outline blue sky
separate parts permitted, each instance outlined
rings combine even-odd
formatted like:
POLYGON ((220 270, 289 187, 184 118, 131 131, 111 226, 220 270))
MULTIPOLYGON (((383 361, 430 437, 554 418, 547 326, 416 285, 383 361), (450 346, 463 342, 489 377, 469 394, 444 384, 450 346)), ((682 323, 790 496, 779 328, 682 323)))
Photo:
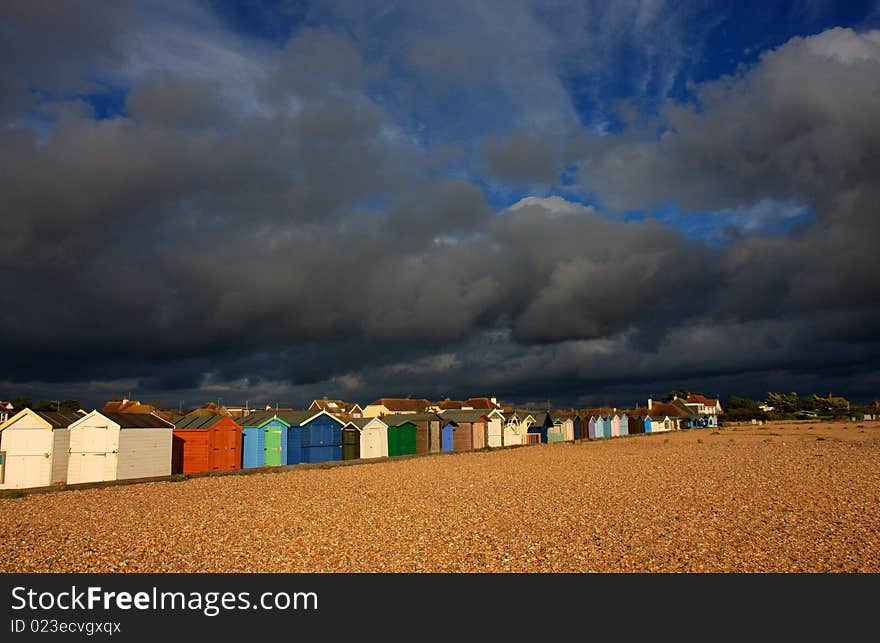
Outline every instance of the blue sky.
MULTIPOLYGON (((876 1, 831 2, 813 1, 768 2, 752 1, 688 2, 667 6, 659 2, 621 3, 620 17, 614 18, 614 8, 578 8, 592 3, 534 3, 534 17, 553 41, 535 50, 547 57, 581 128, 615 134, 628 127, 617 110, 623 100, 643 116, 654 116, 667 103, 693 103, 695 85, 739 73, 756 63, 763 52, 776 48, 796 36, 809 36, 833 27, 876 28, 880 23, 876 1), (598 65, 589 60, 597 53, 587 41, 598 35, 602 45, 598 65)), ((390 72, 370 87, 371 95, 395 109, 400 125, 427 149, 452 143, 465 148, 460 163, 448 169, 456 176, 466 177, 484 190, 492 206, 500 210, 529 195, 559 196, 603 210, 599 196, 572 184, 562 172, 553 184, 512 184, 485 179, 475 166, 474 138, 488 133, 503 136, 521 124, 507 115, 497 114, 491 98, 485 114, 469 100, 462 100, 457 88, 442 89, 428 101, 395 99, 396 90, 403 85, 428 83, 425 75, 396 60, 401 44, 394 39, 410 27, 414 3, 378 3, 346 16, 345 5, 302 2, 212 1, 207 3, 225 28, 280 49, 300 30, 318 28, 353 36, 365 57, 384 61, 390 72)), ((655 217, 711 244, 723 243, 732 227, 743 234, 786 232, 792 223, 812 217, 809 208, 801 204, 763 200, 748 207, 707 212, 684 213, 672 202, 654 209, 623 212, 625 220, 655 217)), ((100 118, 123 104, 118 89, 102 98, 92 98, 100 118)), ((424 33, 440 32, 445 24, 443 17, 429 15, 420 27, 424 33)))

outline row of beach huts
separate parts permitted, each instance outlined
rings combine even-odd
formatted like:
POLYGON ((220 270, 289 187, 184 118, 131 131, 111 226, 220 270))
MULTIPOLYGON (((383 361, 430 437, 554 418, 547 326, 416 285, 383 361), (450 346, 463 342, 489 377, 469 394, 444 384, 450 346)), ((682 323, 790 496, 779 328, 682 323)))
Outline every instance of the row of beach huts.
POLYGON ((131 409, 146 410, 138 403, 109 403, 104 409, 87 412, 21 410, 0 425, 0 489, 20 489, 163 477, 170 475, 388 457, 615 437, 717 425, 721 405, 682 400, 666 404, 648 401, 648 406, 627 411, 606 408, 556 411, 500 407, 493 398, 471 398, 486 409, 448 400, 437 404, 409 398, 383 398, 364 408, 325 398, 314 402, 308 410, 268 409, 244 413, 239 418, 228 412, 199 412, 167 418, 156 412, 124 412, 131 409))

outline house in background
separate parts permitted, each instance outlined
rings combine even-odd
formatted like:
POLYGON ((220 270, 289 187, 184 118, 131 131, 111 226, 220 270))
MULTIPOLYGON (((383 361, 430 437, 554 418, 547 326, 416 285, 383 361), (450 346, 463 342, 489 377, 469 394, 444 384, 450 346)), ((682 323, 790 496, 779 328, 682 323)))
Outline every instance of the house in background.
MULTIPOLYGON (((705 419, 705 426, 710 427, 715 427, 719 425, 719 420, 723 412, 719 399, 708 398, 699 394, 690 393, 681 402, 698 415, 705 419)), ((673 401, 683 399, 676 396, 673 401)))
POLYGON ((436 409, 436 406, 426 399, 398 398, 380 398, 363 408, 362 417, 382 417, 389 414, 408 413, 422 413, 432 409, 436 409))
POLYGON ((0 401, 0 424, 7 421, 11 415, 11 413, 14 409, 12 403, 7 401, 0 401))
POLYGON ((471 409, 476 410, 502 410, 502 406, 497 401, 496 397, 472 397, 465 401, 463 410, 471 409))
POLYGON ((124 396, 122 400, 108 401, 102 409, 103 412, 118 413, 154 413, 159 410, 155 406, 147 404, 142 404, 136 400, 131 400, 124 396))
MULTIPOLYGON (((436 403, 439 412, 450 410, 462 410, 465 406, 465 402, 456 400, 453 400, 448 397, 436 403)), ((473 407, 468 407, 471 409, 473 407)))
POLYGON ((0 424, 0 489, 16 489, 48 486, 66 482, 69 453, 69 426, 82 417, 77 413, 36 411, 26 408, 0 424))
MULTIPOLYGON (((228 409, 213 402, 208 402, 202 406, 192 410, 185 414, 187 416, 200 416, 204 417, 217 416, 222 416, 231 417, 231 414, 228 409)), ((176 416, 172 421, 177 420, 176 416)))
POLYGON ((336 399, 328 399, 326 396, 321 399, 315 399, 307 409, 311 411, 324 411, 342 418, 350 419, 363 417, 363 408, 358 404, 336 399))

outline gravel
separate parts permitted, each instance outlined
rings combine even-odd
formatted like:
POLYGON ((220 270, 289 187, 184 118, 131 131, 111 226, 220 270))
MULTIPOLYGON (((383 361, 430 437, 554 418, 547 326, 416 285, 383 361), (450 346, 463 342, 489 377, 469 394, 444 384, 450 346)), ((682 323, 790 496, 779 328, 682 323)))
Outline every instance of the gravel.
POLYGON ((39 494, 0 500, 0 572, 880 572, 880 422, 745 426, 427 457, 358 466, 208 478, 39 494))

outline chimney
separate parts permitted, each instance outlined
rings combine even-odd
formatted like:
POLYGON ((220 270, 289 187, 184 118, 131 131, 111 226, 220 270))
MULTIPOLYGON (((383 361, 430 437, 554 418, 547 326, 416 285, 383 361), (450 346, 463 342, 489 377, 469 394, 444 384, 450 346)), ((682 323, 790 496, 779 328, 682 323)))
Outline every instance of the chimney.
POLYGON ((647 400, 647 409, 650 410, 652 409, 652 399, 650 396, 647 400))

